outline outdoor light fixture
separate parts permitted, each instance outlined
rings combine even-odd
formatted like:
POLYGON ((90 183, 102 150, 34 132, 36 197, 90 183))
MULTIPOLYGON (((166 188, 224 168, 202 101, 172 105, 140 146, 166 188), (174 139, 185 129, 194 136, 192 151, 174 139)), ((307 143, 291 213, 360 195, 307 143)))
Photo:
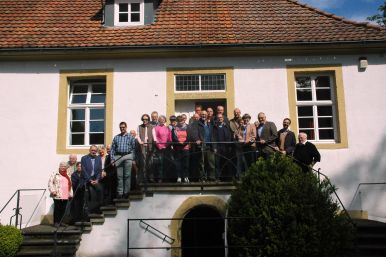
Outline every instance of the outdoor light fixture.
POLYGON ((360 57, 359 60, 359 69, 361 70, 365 70, 368 66, 368 61, 366 57, 360 57))

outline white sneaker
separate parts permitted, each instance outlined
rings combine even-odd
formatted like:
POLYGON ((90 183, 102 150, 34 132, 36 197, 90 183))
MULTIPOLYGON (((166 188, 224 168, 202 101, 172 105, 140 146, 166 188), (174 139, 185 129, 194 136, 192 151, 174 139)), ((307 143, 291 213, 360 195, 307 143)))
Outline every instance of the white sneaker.
POLYGON ((181 177, 178 177, 177 182, 177 183, 181 183, 181 177))
POLYGON ((185 183, 189 183, 190 182, 188 178, 189 177, 185 177, 184 180, 185 183))

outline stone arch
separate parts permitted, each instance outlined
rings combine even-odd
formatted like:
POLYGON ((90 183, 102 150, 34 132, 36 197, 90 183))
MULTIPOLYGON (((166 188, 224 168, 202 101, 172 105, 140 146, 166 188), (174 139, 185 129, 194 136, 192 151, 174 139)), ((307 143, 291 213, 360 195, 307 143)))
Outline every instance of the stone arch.
MULTIPOLYGON (((183 202, 175 212, 172 219, 177 219, 171 221, 170 227, 171 237, 175 239, 174 244, 173 242, 172 247, 181 247, 181 228, 183 220, 182 219, 187 215, 189 211, 198 206, 207 206, 213 208, 219 212, 223 218, 225 216, 227 207, 226 202, 222 199, 216 196, 194 196, 190 197, 183 202)), ((171 252, 171 257, 181 257, 181 250, 177 248, 173 248, 171 252)))

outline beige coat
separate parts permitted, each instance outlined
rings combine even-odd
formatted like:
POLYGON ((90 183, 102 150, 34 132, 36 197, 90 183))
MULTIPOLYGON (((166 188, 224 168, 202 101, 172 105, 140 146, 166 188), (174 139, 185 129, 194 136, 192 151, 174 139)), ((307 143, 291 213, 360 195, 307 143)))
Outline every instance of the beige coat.
POLYGON ((256 144, 255 145, 256 133, 256 128, 254 124, 248 124, 246 128, 246 138, 244 141, 244 136, 243 131, 241 126, 236 130, 235 135, 236 138, 238 142, 250 143, 251 141, 254 142, 250 145, 254 147, 256 144))
MULTIPOLYGON (((50 177, 48 184, 48 188, 53 199, 62 199, 61 192, 61 186, 60 179, 61 175, 60 175, 59 171, 55 171, 50 177), (57 193, 56 194, 56 195, 53 194, 57 193)), ((71 197, 73 196, 73 191, 71 186, 71 189, 69 193, 70 198, 71 197)), ((69 171, 67 169, 67 174, 71 181, 71 175, 69 171)))

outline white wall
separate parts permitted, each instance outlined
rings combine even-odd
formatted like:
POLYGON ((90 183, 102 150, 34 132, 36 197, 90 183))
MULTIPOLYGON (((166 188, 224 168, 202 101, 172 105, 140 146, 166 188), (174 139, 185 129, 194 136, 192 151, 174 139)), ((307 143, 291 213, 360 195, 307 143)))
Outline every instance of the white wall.
MULTIPOLYGON (((199 197, 203 195, 210 196, 213 194, 202 194, 198 195, 190 193, 182 194, 175 194, 171 197, 169 194, 161 193, 157 193, 150 197, 146 197, 140 201, 132 201, 129 209, 120 209, 115 217, 106 218, 104 225, 94 225, 90 234, 83 234, 80 247, 77 252, 77 257, 105 257, 103 256, 115 257, 126 256, 127 250, 127 229, 128 219, 168 219, 172 218, 179 207, 186 199, 192 196, 199 197)), ((134 248, 159 247, 167 247, 171 245, 166 242, 164 242, 150 232, 146 232, 144 228, 140 227, 139 221, 130 221, 130 247, 134 248)), ((161 257, 165 257, 170 256, 170 251, 163 249, 146 250, 132 249, 129 256, 142 257, 154 256, 161 257)), ((146 220, 145 222, 167 235, 172 236, 170 229, 171 220, 146 220)), ((224 194, 215 195, 225 202, 228 201, 230 195, 224 194)))
POLYGON ((383 114, 386 91, 386 57, 381 55, 367 55, 369 66, 365 72, 359 72, 357 68, 359 56, 300 56, 224 58, 158 59, 133 59, 90 61, 0 62, 0 141, 3 146, 0 151, 0 166, 2 170, 0 205, 1 207, 17 188, 46 188, 48 177, 57 167, 60 160, 67 160, 67 155, 56 155, 59 75, 59 70, 114 69, 114 89, 113 126, 114 134, 118 133, 118 123, 123 120, 127 121, 129 128, 137 128, 142 114, 157 110, 164 115, 166 111, 166 68, 177 67, 234 67, 235 93, 235 103, 243 113, 248 112, 255 119, 258 112, 263 111, 267 114, 268 119, 275 122, 279 128, 283 118, 289 115, 288 105, 286 65, 327 64, 342 64, 345 96, 349 149, 321 150, 322 162, 318 165, 332 180, 338 186, 340 195, 346 205, 348 205, 359 182, 386 181, 386 165, 383 156, 386 146, 385 119, 383 114))

